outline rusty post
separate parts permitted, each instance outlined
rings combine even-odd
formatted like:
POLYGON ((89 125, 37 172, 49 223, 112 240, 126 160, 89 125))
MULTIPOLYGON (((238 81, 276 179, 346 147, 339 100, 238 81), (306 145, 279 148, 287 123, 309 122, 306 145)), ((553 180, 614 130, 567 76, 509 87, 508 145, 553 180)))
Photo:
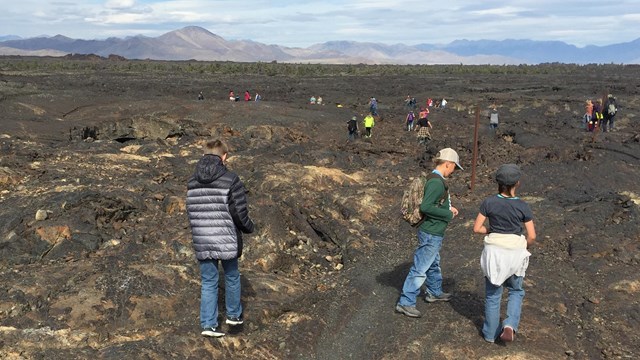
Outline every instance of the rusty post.
POLYGON ((476 173, 476 167, 478 152, 478 132, 479 128, 480 108, 477 104, 476 109, 475 125, 474 132, 474 137, 473 158, 472 169, 470 189, 472 191, 474 190, 476 173))

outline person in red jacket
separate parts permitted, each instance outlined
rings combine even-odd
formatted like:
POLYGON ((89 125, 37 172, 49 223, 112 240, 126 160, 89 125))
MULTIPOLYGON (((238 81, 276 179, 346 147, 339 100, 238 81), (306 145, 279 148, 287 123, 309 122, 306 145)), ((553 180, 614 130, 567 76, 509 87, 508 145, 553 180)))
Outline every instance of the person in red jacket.
POLYGON ((244 94, 244 100, 247 101, 251 101, 251 96, 249 91, 247 89, 244 94))

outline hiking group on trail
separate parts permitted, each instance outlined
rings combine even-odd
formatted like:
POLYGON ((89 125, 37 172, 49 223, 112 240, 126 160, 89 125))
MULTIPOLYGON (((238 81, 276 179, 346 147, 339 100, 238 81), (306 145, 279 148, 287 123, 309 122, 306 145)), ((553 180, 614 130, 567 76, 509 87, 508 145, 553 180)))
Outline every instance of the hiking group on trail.
MULTIPOLYGON (((242 234, 254 232, 254 224, 250 216, 245 187, 238 176, 227 169, 228 147, 221 139, 206 143, 204 152, 187 184, 186 208, 192 235, 193 248, 200 267, 201 293, 200 317, 201 335, 209 337, 225 336, 218 321, 218 302, 219 266, 223 267, 226 316, 225 324, 234 327, 244 324, 241 299, 241 286, 238 260, 242 254, 243 244, 242 234)), ((524 295, 523 282, 530 255, 528 248, 535 242, 536 236, 532 212, 528 204, 516 196, 522 172, 516 164, 504 164, 496 170, 497 193, 482 200, 473 227, 473 232, 484 235, 484 248, 478 260, 485 280, 485 304, 482 334, 485 341, 492 343, 498 340, 505 342, 514 341, 519 328, 524 295), (506 317, 500 322, 502 293, 505 286, 508 292, 506 317)), ((440 252, 449 223, 458 217, 459 212, 452 202, 447 180, 455 171, 463 170, 458 153, 453 148, 443 148, 434 156, 434 168, 428 176, 416 177, 403 194, 401 208, 403 218, 417 229, 417 246, 413 255, 413 261, 403 283, 401 292, 394 308, 396 312, 411 318, 420 318, 423 314, 416 306, 419 297, 428 303, 448 302, 455 296, 443 288, 440 252), (423 285, 427 290, 421 293, 423 285)), ((424 144, 431 138, 428 106, 421 108, 416 119, 412 98, 408 96, 408 112, 404 122, 406 131, 416 131, 419 143, 424 144)), ((369 111, 362 120, 365 138, 371 138, 377 115, 377 99, 370 97, 369 111)), ((615 105, 615 98, 609 95, 609 100, 601 108, 587 101, 585 120, 599 119, 595 112, 615 105)), ((359 134, 358 115, 354 114, 347 122, 348 141, 354 141, 359 134)), ((497 105, 493 105, 489 115, 490 128, 495 130, 498 125, 497 105)), ((615 115, 614 111, 600 126, 612 131, 615 115)), ((308 103, 319 104, 318 99, 312 96, 308 103)), ((238 101, 231 90, 228 99, 238 101)), ((250 93, 245 91, 245 101, 251 100, 250 93)))
MULTIPOLYGON (((474 233, 484 234, 484 249, 480 258, 480 264, 485 280, 485 317, 482 332, 485 341, 492 343, 499 339, 503 342, 514 341, 520 322, 522 302, 524 297, 523 281, 529 261, 528 247, 535 242, 536 236, 532 212, 528 204, 516 196, 516 190, 520 186, 521 170, 516 164, 506 164, 499 167, 495 176, 498 187, 498 193, 485 199, 481 204, 473 229, 474 233), (500 309, 503 287, 508 289, 508 302, 505 320, 500 323, 500 309)), ((454 295, 443 290, 440 263, 440 251, 448 225, 458 214, 458 209, 452 205, 448 185, 445 179, 451 176, 456 169, 463 170, 458 153, 449 147, 439 151, 434 158, 435 168, 428 176, 415 178, 403 195, 401 206, 403 218, 417 229, 418 245, 413 256, 413 262, 403 284, 401 293, 395 307, 396 312, 412 318, 419 318, 423 315, 416 305, 422 286, 426 286, 424 301, 428 303, 449 302, 454 295)))
POLYGON ((582 119, 583 128, 585 128, 589 132, 593 132, 600 128, 604 132, 610 132, 614 131, 614 121, 618 111, 616 99, 613 95, 608 94, 606 100, 598 99, 594 102, 590 99, 585 100, 585 112, 582 119))

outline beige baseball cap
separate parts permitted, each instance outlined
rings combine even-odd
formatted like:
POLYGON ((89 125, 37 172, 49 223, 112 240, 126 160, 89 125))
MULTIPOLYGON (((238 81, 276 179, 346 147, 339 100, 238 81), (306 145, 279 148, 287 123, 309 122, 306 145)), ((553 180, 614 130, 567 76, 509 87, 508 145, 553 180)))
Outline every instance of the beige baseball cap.
POLYGON ((450 148, 444 148, 438 152, 435 158, 437 160, 442 160, 447 161, 454 162, 456 165, 460 170, 464 170, 462 166, 460 165, 459 160, 459 156, 456 151, 450 148))

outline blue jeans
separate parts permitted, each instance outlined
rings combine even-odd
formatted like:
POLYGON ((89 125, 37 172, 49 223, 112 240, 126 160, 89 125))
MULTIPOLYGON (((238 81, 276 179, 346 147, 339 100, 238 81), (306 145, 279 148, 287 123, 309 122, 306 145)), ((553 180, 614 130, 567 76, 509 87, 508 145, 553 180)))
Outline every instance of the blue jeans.
POLYGON ((399 302, 403 306, 415 306, 417 297, 420 293, 420 290, 426 279, 427 292, 435 296, 439 296, 443 293, 442 286, 442 276, 440 266, 440 257, 439 253, 443 240, 442 236, 433 235, 419 230, 417 235, 419 244, 414 254, 414 262, 405 280, 399 302))
POLYGON ((503 327, 508 326, 517 332, 521 314, 521 308, 525 292, 523 288, 523 277, 513 275, 505 281, 502 286, 495 286, 485 277, 485 285, 486 294, 485 305, 485 319, 482 330, 484 338, 488 341, 494 341, 500 334, 503 327), (507 316, 500 327, 500 309, 503 290, 503 286, 507 286, 508 292, 507 316))
POLYGON ((227 260, 216 260, 210 259, 199 262, 201 274, 201 292, 200 323, 202 328, 218 327, 218 289, 219 279, 218 262, 221 262, 224 270, 225 284, 225 297, 226 313, 227 317, 238 317, 242 314, 240 273, 238 269, 238 258, 227 260))

